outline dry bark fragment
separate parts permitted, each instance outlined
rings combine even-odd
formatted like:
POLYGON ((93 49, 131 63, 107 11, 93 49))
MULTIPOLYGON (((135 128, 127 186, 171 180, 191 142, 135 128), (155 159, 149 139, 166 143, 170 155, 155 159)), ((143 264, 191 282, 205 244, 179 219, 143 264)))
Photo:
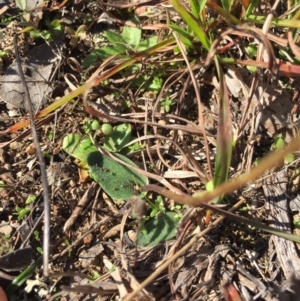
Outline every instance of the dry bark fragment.
MULTIPOLYGON (((264 193, 267 198, 266 207, 269 212, 269 220, 270 226, 282 231, 292 233, 289 209, 289 202, 287 192, 287 188, 288 178, 285 170, 283 169, 267 178, 263 186, 264 193)), ((297 253, 296 247, 294 242, 285 239, 274 235, 272 235, 271 239, 274 243, 279 263, 287 280, 295 273, 298 278, 300 275, 300 260, 297 253)))

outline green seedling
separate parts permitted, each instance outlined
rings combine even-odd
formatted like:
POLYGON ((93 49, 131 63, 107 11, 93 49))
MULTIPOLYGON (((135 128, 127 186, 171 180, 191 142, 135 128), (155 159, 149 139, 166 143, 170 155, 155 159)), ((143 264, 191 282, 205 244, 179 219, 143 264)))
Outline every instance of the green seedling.
POLYGON ((34 234, 34 237, 36 241, 40 242, 40 238, 39 233, 36 229, 33 234, 34 234))
MULTIPOLYGON (((137 185, 148 185, 148 179, 134 170, 123 165, 115 161, 109 157, 99 152, 88 137, 82 137, 76 134, 72 134, 65 137, 63 143, 63 149, 69 154, 80 161, 80 165, 88 170, 90 177, 97 182, 108 195, 116 202, 128 200, 134 196, 136 192, 134 188, 137 185)), ((113 154, 119 159, 132 166, 137 167, 131 160, 117 153, 113 154)))
POLYGON ((36 249, 39 254, 43 254, 43 250, 42 247, 37 247, 36 249))
POLYGON ((300 228, 300 218, 296 218, 298 219, 293 220, 293 225, 298 228, 300 228))
POLYGON ((154 203, 148 200, 148 203, 151 208, 150 217, 154 217, 160 212, 165 212, 166 210, 163 203, 163 198, 160 196, 158 196, 154 203))
POLYGON ((101 275, 98 271, 94 270, 91 271, 92 275, 92 279, 94 280, 89 280, 89 283, 93 283, 93 282, 101 277, 101 275))
POLYGON ((70 39, 70 43, 71 47, 75 48, 78 44, 80 42, 86 39, 87 26, 85 25, 80 25, 76 31, 70 27, 66 26, 65 29, 66 34, 69 35, 70 39))
MULTIPOLYGON (((101 47, 92 51, 86 58, 83 63, 84 68, 88 67, 94 64, 99 59, 103 61, 112 56, 118 55, 119 58, 125 58, 138 51, 142 51, 147 49, 157 44, 158 40, 158 36, 153 36, 147 39, 142 40, 142 32, 141 28, 124 26, 123 30, 121 34, 111 31, 105 31, 104 34, 105 37, 111 46, 107 46, 101 47)), ((133 87, 140 87, 141 84, 144 84, 142 91, 147 90, 157 91, 161 89, 162 85, 162 80, 160 76, 154 75, 150 73, 152 73, 150 70, 149 74, 138 74, 135 79, 132 80, 130 86, 133 87)), ((127 77, 137 73, 141 69, 141 64, 134 64, 125 71, 120 73, 123 77, 127 77)))
POLYGON ((32 195, 28 196, 28 197, 25 202, 26 205, 27 203, 27 205, 32 203, 36 200, 36 196, 32 195))
POLYGON ((22 208, 21 208, 18 206, 16 206, 16 213, 17 211, 16 215, 18 216, 18 220, 20 221, 24 219, 24 218, 31 210, 32 209, 28 207, 22 208))
POLYGON ((153 36, 148 39, 142 41, 142 30, 136 27, 132 27, 124 26, 123 30, 121 34, 111 31, 105 31, 104 35, 107 41, 114 47, 108 46, 101 47, 92 51, 86 58, 83 63, 83 67, 88 67, 95 63, 97 59, 101 59, 103 61, 110 57, 114 55, 118 55, 121 57, 127 57, 128 52, 137 51, 141 51, 153 46, 157 44, 158 40, 158 36, 153 36))
MULTIPOLYGON (((273 144, 272 145, 272 149, 275 150, 279 150, 284 148, 285 144, 285 142, 281 134, 277 134, 279 135, 275 135, 273 144)), ((294 162, 295 158, 296 157, 292 154, 288 154, 284 159, 286 163, 290 163, 294 162)))
POLYGON ((54 136, 54 131, 50 131, 47 135, 48 140, 51 141, 53 140, 54 136))
POLYGON ((164 107, 165 112, 168 113, 170 112, 171 106, 175 105, 177 102, 177 100, 176 99, 172 99, 167 95, 165 99, 161 102, 160 101, 160 105, 164 107))
MULTIPOLYGON (((31 208, 27 206, 23 208, 21 208, 18 206, 16 206, 16 213, 17 211, 16 215, 18 215, 18 221, 23 220, 23 219, 31 210, 31 208)), ((36 200, 36 196, 32 195, 30 195, 25 202, 26 205, 28 205, 32 203, 36 200)))
POLYGON ((13 251, 11 245, 10 240, 9 242, 10 236, 10 234, 8 234, 0 236, 0 256, 4 254, 6 254, 12 251, 13 251))
POLYGON ((68 247, 68 256, 71 257, 71 254, 72 250, 71 243, 70 244, 69 240, 65 239, 64 242, 68 247))

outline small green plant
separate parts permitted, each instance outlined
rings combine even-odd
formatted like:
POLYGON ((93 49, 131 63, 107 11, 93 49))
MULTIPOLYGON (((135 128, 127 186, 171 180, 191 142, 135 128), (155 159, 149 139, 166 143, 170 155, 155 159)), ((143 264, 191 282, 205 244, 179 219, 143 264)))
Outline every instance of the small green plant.
MULTIPOLYGON (((119 163, 107 156, 99 152, 88 137, 82 137, 79 135, 72 134, 65 137, 63 143, 63 149, 72 156, 79 160, 81 167, 87 169, 91 178, 95 180, 112 199, 117 202, 124 200, 128 200, 136 194, 134 187, 137 185, 148 185, 148 179, 137 172, 119 163)), ((134 163, 127 158, 120 154, 116 153, 114 155, 119 159, 130 165, 137 167, 134 163)), ((119 136, 119 147, 124 141, 121 136, 119 136)), ((125 136, 128 134, 126 130, 122 131, 125 136)))
POLYGON ((158 196, 153 204, 149 199, 148 202, 149 206, 151 207, 151 211, 149 215, 150 217, 154 217, 160 212, 165 212, 166 210, 166 209, 163 202, 163 198, 160 196, 158 196))
POLYGON ((300 218, 296 218, 298 219, 293 220, 293 225, 298 228, 300 228, 300 218))
POLYGON ((89 280, 90 283, 94 283, 93 282, 101 277, 101 275, 98 271, 94 270, 91 271, 92 275, 93 276, 91 276, 93 280, 89 280))
POLYGON ((9 252, 13 251, 12 246, 11 248, 11 244, 9 240, 10 238, 10 234, 8 234, 0 236, 0 257, 3 254, 9 253, 9 252))
POLYGON ((43 254, 43 250, 42 247, 37 247, 36 249, 39 254, 43 254))
POLYGON ((187 206, 183 205, 183 206, 178 204, 176 205, 172 207, 171 206, 171 211, 174 211, 176 213, 175 218, 179 218, 179 219, 183 216, 183 212, 182 214, 184 208, 187 206))
POLYGON ((153 36, 148 39, 141 41, 142 35, 142 30, 136 27, 132 27, 124 26, 123 30, 121 34, 119 34, 113 31, 105 31, 104 34, 107 40, 113 47, 109 46, 104 46, 94 50, 87 56, 83 63, 83 67, 88 67, 95 63, 97 59, 104 60, 114 55, 119 55, 125 57, 130 53, 128 52, 144 50, 158 43, 158 36, 153 36))
MULTIPOLYGON (((24 219, 24 218, 31 210, 32 209, 28 206, 22 208, 18 206, 16 206, 16 214, 18 217, 18 219, 19 221, 24 219)), ((32 195, 30 195, 25 202, 26 205, 28 205, 32 203, 36 200, 36 196, 32 195)))
MULTIPOLYGON (((83 67, 86 68, 94 64, 99 59, 103 61, 112 56, 118 55, 119 58, 125 58, 130 57, 131 54, 138 51, 142 51, 157 44, 158 42, 158 36, 153 36, 147 39, 142 40, 142 30, 137 27, 132 27, 124 26, 121 34, 111 31, 105 31, 104 35, 108 42, 112 46, 103 46, 94 50, 89 54, 88 54, 83 63, 83 67)), ((139 74, 142 64, 134 64, 119 73, 125 78, 134 74, 138 75, 131 81, 130 86, 133 87, 140 87, 143 83, 142 91, 147 90, 158 91, 161 89, 163 81, 161 75, 152 73, 155 69, 153 68, 146 72, 139 74)))
POLYGON ((15 214, 19 217, 17 217, 19 221, 23 220, 26 215, 31 211, 31 208, 29 207, 21 208, 18 206, 16 206, 16 209, 15 209, 17 213, 15 214))
POLYGON ((175 105, 177 102, 177 100, 175 99, 171 99, 169 95, 167 95, 165 99, 161 102, 160 101, 160 105, 164 107, 165 112, 168 113, 170 112, 171 106, 175 105))
POLYGON ((33 234, 34 234, 34 237, 36 241, 40 242, 40 238, 39 233, 36 229, 33 234))
POLYGON ((65 29, 66 34, 70 37, 70 43, 71 47, 75 48, 78 44, 80 42, 86 39, 87 26, 85 25, 81 25, 76 29, 78 30, 74 30, 73 28, 66 26, 65 29))
MULTIPOLYGON (((284 148, 285 144, 285 142, 282 136, 282 134, 277 134, 279 135, 275 135, 273 144, 272 145, 272 149, 275 150, 279 150, 284 148)), ((295 158, 296 157, 292 154, 288 154, 284 159, 286 163, 290 163, 294 162, 295 158)))

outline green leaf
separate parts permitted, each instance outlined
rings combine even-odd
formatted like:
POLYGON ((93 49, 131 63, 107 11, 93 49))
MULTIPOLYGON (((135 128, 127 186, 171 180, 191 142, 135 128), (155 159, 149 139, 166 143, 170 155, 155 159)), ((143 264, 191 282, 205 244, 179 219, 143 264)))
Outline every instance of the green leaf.
POLYGON ((118 34, 114 32, 110 31, 105 31, 104 34, 111 44, 113 44, 113 46, 118 53, 123 53, 127 51, 126 43, 122 37, 118 34))
MULTIPOLYGON (((219 117, 217 139, 217 149, 215 167, 214 179, 213 186, 216 187, 227 181, 230 167, 232 152, 232 126, 230 112, 230 102, 227 88, 224 77, 222 68, 219 62, 215 56, 215 62, 219 77, 220 81, 220 96, 219 113, 219 117)), ((215 198, 212 203, 218 203, 223 198, 215 198)))
MULTIPOLYGON (((142 186, 148 184, 148 178, 133 170, 117 162, 111 158, 99 152, 88 137, 82 137, 77 134, 70 134, 63 139, 63 149, 69 154, 82 162, 88 168, 90 177, 96 181, 108 195, 112 197, 116 202, 129 199, 136 194, 135 189, 136 185, 142 186)), ((119 154, 115 153, 114 155, 124 162, 133 166, 137 167, 131 160, 119 154)))
POLYGON ((172 23, 168 25, 170 26, 169 27, 173 29, 179 36, 181 41, 188 47, 193 48, 194 46, 192 42, 194 38, 192 35, 191 35, 185 30, 181 27, 176 24, 172 23))
POLYGON ((141 40, 142 31, 141 29, 136 27, 132 27, 124 26, 122 34, 123 40, 129 45, 135 49, 139 44, 141 40))
POLYGON ((232 1, 230 0, 221 0, 223 8, 227 11, 230 12, 232 4, 232 1))
MULTIPOLYGON (((136 194, 135 187, 137 185, 147 185, 148 181, 146 177, 141 175, 137 172, 115 161, 109 157, 98 152, 93 152, 88 155, 87 163, 89 167, 90 177, 94 179, 102 188, 113 200, 117 202, 130 199, 136 194)), ((118 158, 131 165, 137 167, 134 163, 127 158, 119 154, 115 154, 118 158)))
POLYGON ((92 119, 88 120, 83 126, 83 131, 84 129, 85 133, 89 133, 89 132, 98 130, 100 128, 100 124, 98 120, 94 119, 92 119))
POLYGON ((258 2, 258 0, 251 0, 245 14, 246 18, 247 17, 252 13, 253 9, 257 6, 258 2))
POLYGON ((19 211, 18 212, 18 219, 19 221, 23 219, 31 210, 29 207, 26 207, 24 208, 19 211))
POLYGON ((33 203, 36 199, 36 196, 34 195, 30 195, 29 197, 28 195, 27 201, 26 199, 25 204, 29 204, 33 203))
POLYGON ((120 151, 129 141, 131 137, 131 125, 127 123, 126 123, 115 126, 112 131, 108 136, 106 136, 104 141, 103 148, 109 151, 114 152, 120 151))
POLYGON ((273 148, 274 149, 278 149, 276 150, 283 149, 285 145, 284 139, 283 139, 281 134, 277 135, 276 134, 274 141, 273 146, 272 144, 273 148))
POLYGON ((286 158, 284 158, 287 163, 290 164, 294 162, 295 158, 294 154, 290 154, 286 156, 284 157, 286 158))
POLYGON ((86 55, 88 56, 84 59, 83 63, 83 67, 86 68, 87 68, 96 63, 97 60, 99 59, 103 61, 109 57, 119 54, 119 51, 116 49, 112 47, 103 47, 101 48, 93 50, 90 54, 86 55))
POLYGON ((63 148, 68 154, 86 164, 88 155, 93 152, 98 151, 97 148, 93 144, 89 137, 83 137, 77 134, 70 134, 65 137, 63 141, 63 148))
POLYGON ((248 44, 250 45, 246 48, 250 58, 254 58, 257 54, 257 46, 253 44, 248 44))
POLYGON ((140 43, 136 48, 136 50, 141 51, 153 46, 157 44, 158 42, 158 36, 154 35, 156 36, 153 36, 140 42, 140 43))
POLYGON ((173 212, 167 212, 163 214, 160 214, 154 218, 146 222, 145 223, 140 233, 139 231, 137 244, 142 247, 147 246, 152 246, 171 239, 175 237, 176 233, 176 227, 180 219, 181 218, 176 218, 177 213, 173 212))
POLYGON ((190 0, 191 11, 194 16, 197 20, 201 21, 201 14, 202 10, 204 7, 207 1, 199 0, 190 0))
POLYGON ((188 11, 186 9, 179 0, 171 0, 171 2, 173 6, 192 30, 195 35, 196 35, 203 46, 208 52, 209 50, 211 45, 209 40, 206 34, 201 26, 200 22, 188 11))
POLYGON ((27 10, 26 9, 27 4, 27 0, 16 0, 16 4, 19 9, 23 11, 27 10))

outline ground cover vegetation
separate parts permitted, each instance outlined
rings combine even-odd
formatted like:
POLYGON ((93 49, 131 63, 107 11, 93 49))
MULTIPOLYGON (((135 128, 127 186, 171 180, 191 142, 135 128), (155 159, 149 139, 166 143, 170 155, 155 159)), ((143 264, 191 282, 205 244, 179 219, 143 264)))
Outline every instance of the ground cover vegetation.
POLYGON ((298 300, 300 269, 299 249, 300 237, 299 161, 298 150, 300 146, 298 101, 299 95, 299 51, 300 3, 296 0, 257 1, 204 0, 94 1, 18 1, 0 1, 0 182, 0 300, 21 300, 298 300))

